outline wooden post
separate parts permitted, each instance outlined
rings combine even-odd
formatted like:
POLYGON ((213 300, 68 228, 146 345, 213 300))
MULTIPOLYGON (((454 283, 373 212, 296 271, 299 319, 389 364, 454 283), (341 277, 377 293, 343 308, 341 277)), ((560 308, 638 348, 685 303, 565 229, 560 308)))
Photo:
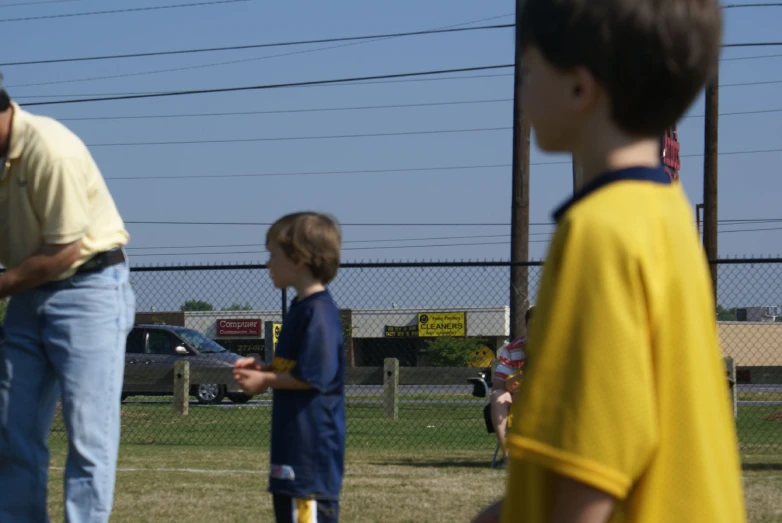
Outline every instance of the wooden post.
POLYGON ((399 374, 399 361, 395 358, 386 358, 384 361, 384 375, 383 379, 384 393, 384 416, 394 420, 398 420, 398 405, 397 400, 398 396, 399 374))
POLYGON ((356 365, 355 353, 353 335, 353 320, 352 309, 343 309, 341 312, 341 318, 343 327, 346 356, 346 366, 353 369, 356 365))
POLYGON ((174 410, 181 415, 187 415, 189 406, 190 372, 190 368, 189 361, 183 359, 174 362, 174 381, 173 385, 174 391, 174 410))
MULTIPOLYGON (((524 114, 521 102, 522 82, 521 59, 521 42, 518 28, 522 16, 525 0, 516 0, 516 27, 513 124, 511 233, 511 262, 529 262, 529 254, 530 202, 529 198, 530 176, 530 125, 524 114)), ((514 338, 526 335, 525 313, 529 305, 528 288, 528 265, 513 265, 510 270, 510 338, 514 338)))
POLYGON ((572 156, 572 168, 573 190, 574 195, 582 186, 583 184, 583 170, 581 166, 578 162, 575 156, 572 156))
MULTIPOLYGON (((705 95, 704 178, 704 189, 703 207, 704 211, 703 228, 703 239, 706 255, 711 262, 718 258, 718 133, 719 105, 719 74, 716 75, 706 87, 705 95)), ((715 302, 718 301, 718 268, 716 264, 711 263, 710 266, 715 302)))
POLYGON ((737 416, 737 403, 736 380, 736 367, 734 359, 730 357, 725 357, 724 359, 731 400, 734 418, 737 416))

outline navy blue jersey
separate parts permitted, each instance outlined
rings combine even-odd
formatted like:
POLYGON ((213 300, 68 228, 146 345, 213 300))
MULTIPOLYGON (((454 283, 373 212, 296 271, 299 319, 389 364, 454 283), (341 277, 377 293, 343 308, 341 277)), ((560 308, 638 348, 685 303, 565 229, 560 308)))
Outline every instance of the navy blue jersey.
POLYGON ((274 390, 272 412, 271 463, 269 492, 299 498, 339 499, 344 468, 345 426, 344 378, 344 343, 339 309, 328 291, 323 291, 299 300, 294 300, 283 322, 271 368, 276 372, 290 372, 295 378, 309 384, 312 388, 307 390, 274 390))

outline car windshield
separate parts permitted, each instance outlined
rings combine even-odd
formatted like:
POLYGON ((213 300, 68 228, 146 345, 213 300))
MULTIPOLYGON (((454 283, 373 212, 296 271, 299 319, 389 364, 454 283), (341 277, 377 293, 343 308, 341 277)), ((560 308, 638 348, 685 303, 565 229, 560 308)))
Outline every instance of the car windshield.
POLYGON ((189 329, 182 329, 177 332, 182 338, 197 349, 201 353, 218 353, 225 352, 228 350, 223 347, 208 337, 197 331, 189 329))

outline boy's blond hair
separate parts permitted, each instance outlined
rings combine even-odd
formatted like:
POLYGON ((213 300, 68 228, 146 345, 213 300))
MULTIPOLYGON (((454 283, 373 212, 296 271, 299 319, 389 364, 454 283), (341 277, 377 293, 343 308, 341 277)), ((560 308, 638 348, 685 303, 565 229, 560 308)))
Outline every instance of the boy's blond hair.
POLYGON ((275 243, 292 262, 306 265, 316 279, 325 285, 333 281, 337 274, 340 262, 341 248, 341 231, 337 220, 329 215, 313 212, 299 212, 286 215, 275 222, 268 231, 266 237, 266 248, 275 243))

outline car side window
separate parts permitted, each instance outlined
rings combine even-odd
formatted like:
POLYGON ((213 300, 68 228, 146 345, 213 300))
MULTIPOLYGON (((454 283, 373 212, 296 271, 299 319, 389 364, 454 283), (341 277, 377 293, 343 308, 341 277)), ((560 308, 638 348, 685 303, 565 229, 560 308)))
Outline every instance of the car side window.
POLYGON ((136 354, 140 354, 144 353, 144 329, 133 329, 128 336, 126 344, 126 353, 136 354))
POLYGON ((179 339, 170 332, 150 330, 148 335, 147 350, 148 354, 168 355, 172 355, 176 354, 175 349, 178 345, 184 344, 179 339))

